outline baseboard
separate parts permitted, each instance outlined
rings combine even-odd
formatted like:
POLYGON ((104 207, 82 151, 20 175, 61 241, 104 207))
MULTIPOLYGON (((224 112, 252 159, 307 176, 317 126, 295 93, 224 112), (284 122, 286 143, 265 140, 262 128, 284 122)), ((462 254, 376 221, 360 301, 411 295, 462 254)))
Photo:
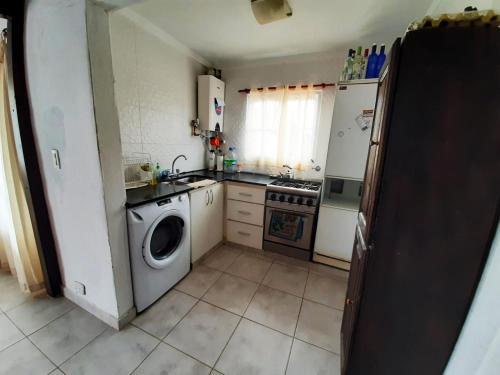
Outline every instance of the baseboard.
POLYGON ((314 252, 313 257, 313 261, 331 266, 348 271, 350 270, 350 262, 334 258, 328 257, 314 252))
POLYGON ((118 318, 104 311, 98 307, 91 303, 82 296, 75 293, 70 289, 64 286, 63 287, 63 294, 66 298, 85 310, 93 315, 114 329, 119 330, 135 318, 136 314, 136 310, 135 307, 130 308, 127 312, 119 317, 118 318))

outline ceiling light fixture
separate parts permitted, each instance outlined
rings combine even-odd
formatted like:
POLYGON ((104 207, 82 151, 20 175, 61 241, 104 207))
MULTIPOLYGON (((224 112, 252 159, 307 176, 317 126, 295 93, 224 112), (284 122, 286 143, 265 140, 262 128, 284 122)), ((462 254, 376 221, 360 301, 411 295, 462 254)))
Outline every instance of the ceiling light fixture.
POLYGON ((287 0, 251 0, 251 5, 253 13, 256 19, 259 24, 265 24, 280 20, 281 19, 287 18, 292 16, 292 10, 287 0))

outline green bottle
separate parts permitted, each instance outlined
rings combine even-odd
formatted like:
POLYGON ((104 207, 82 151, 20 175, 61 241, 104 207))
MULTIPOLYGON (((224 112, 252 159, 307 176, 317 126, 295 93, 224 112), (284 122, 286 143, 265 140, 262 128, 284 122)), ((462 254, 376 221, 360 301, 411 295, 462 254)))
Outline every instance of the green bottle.
POLYGON ((354 56, 353 69, 353 78, 351 79, 361 79, 362 77, 362 73, 363 69, 362 64, 363 66, 363 57, 361 53, 363 47, 359 46, 358 46, 355 57, 354 56))

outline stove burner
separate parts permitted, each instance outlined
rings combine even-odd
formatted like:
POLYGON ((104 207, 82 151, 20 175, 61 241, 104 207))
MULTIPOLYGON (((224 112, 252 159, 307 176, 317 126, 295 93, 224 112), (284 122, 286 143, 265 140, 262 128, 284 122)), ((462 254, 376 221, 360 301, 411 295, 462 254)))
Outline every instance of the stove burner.
POLYGON ((311 196, 315 197, 319 195, 321 187, 321 182, 308 181, 294 180, 288 180, 278 179, 267 185, 267 190, 291 194, 311 196))
POLYGON ((308 181, 295 181, 281 180, 277 180, 272 182, 270 185, 299 189, 315 191, 319 191, 321 184, 319 183, 308 181))

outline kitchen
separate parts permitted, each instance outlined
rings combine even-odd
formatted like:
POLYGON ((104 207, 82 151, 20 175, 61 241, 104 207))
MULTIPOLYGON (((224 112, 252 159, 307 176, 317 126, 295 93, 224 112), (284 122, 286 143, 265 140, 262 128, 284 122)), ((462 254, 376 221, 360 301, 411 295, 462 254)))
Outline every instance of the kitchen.
MULTIPOLYGON (((445 366, 458 368, 460 351, 467 343, 468 314, 489 248, 494 255, 492 199, 498 180, 494 173, 496 131, 489 125, 479 137, 484 147, 477 157, 483 167, 475 170, 457 146, 469 147, 457 117, 456 138, 444 148, 444 120, 427 101, 427 126, 416 126, 413 107, 406 107, 422 89, 410 73, 417 70, 425 84, 449 62, 437 50, 457 47, 452 35, 465 23, 478 32, 473 42, 462 35, 465 51, 475 43, 493 50, 497 42, 479 24, 498 25, 494 2, 487 2, 458 16, 439 16, 443 13, 461 13, 468 4, 452 4, 448 1, 361 3, 350 8, 325 1, 238 1, 217 0, 217 4, 157 0, 97 3, 68 0, 72 7, 35 0, 27 7, 27 77, 46 193, 53 223, 62 288, 66 310, 37 326, 26 323, 33 317, 24 303, 3 313, 20 332, 19 341, 0 342, 0 360, 8 362, 6 373, 22 373, 12 359, 22 343, 26 358, 36 358, 40 372, 91 373, 307 374, 412 373, 444 373, 445 366), (463 213, 485 213, 462 243, 477 243, 476 256, 464 250, 429 203, 455 206, 459 195, 471 193, 473 176, 488 182, 481 197, 463 204, 463 213), (442 276, 449 254, 435 252, 437 247, 455 246, 461 274, 442 276), (425 340, 435 337, 434 359, 420 362, 418 352, 408 350, 403 333, 427 356, 425 340), (469 171, 466 179, 448 199, 436 187, 458 186, 457 161, 469 171), (437 264, 430 267, 416 255, 413 224, 422 231, 420 252, 437 264), (55 77, 51 85, 69 90, 68 95, 46 93, 47 77, 55 77), (453 297, 433 289, 435 284, 447 288, 458 282, 461 287, 453 297), (435 53, 435 71, 420 69, 428 53, 435 53), (81 314, 88 328, 84 335, 71 314, 81 314), (390 298, 400 301, 411 312, 399 315, 390 298), (426 330, 435 318, 440 325, 441 336, 426 330), (438 238, 433 228, 446 226, 447 237, 438 238), (439 296, 449 306, 433 314, 439 296), (428 172, 435 163, 443 171, 450 164, 449 173, 428 172), (436 151, 442 147, 447 157, 439 161, 436 151), (417 219, 401 208, 404 201, 417 219), (417 277, 418 272, 428 272, 426 281, 417 277), (404 285, 415 298, 406 300, 404 285), (64 349, 60 344, 64 336, 70 338, 64 349), (64 28, 71 39, 57 31, 64 28)), ((441 103, 443 89, 472 99, 444 77, 428 95, 441 103)), ((490 66, 464 56, 453 66, 459 74, 473 63, 490 73, 490 66)), ((475 87, 493 97, 494 87, 481 79, 475 87)), ((463 215, 453 211, 449 221, 462 226, 463 215)), ((466 118, 468 113, 459 96, 453 98, 466 118)), ((485 105, 485 113, 495 117, 494 110, 485 105)))

